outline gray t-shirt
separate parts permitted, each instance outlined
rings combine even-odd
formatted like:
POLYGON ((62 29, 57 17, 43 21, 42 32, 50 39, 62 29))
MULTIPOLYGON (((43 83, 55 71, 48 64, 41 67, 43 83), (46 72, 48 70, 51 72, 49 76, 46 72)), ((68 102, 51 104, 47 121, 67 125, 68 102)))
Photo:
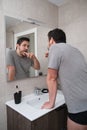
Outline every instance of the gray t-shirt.
POLYGON ((79 50, 69 45, 64 43, 59 43, 61 44, 55 44, 50 47, 49 54, 49 61, 48 68, 50 68, 58 70, 60 85, 65 97, 66 105, 67 103, 68 111, 71 113, 75 113, 83 111, 87 111, 87 64, 83 56, 79 50))
POLYGON ((22 57, 18 56, 15 50, 9 50, 7 54, 6 55, 6 65, 9 66, 10 65, 15 66, 16 73, 15 78, 15 79, 19 79, 29 77, 29 70, 32 65, 33 67, 33 62, 30 58, 24 57, 22 57))

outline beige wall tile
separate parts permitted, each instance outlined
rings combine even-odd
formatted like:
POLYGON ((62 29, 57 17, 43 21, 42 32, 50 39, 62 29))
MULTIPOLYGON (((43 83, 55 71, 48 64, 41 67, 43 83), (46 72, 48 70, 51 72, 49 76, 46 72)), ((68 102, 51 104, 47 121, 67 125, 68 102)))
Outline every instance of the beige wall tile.
POLYGON ((59 27, 61 27, 66 33, 67 37, 67 41, 70 45, 71 44, 77 48, 82 52, 86 59, 87 60, 87 35, 86 37, 87 31, 87 25, 86 27, 87 23, 87 1, 85 0, 71 0, 70 2, 62 6, 60 6, 59 11, 59 27))

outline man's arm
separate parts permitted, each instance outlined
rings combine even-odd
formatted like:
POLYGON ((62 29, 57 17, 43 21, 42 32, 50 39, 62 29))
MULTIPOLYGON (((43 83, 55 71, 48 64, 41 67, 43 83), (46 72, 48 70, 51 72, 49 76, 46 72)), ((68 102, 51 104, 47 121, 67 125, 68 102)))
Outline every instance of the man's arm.
POLYGON ((7 76, 9 82, 10 81, 11 81, 15 79, 15 67, 10 65, 8 67, 7 65, 8 73, 8 78, 7 76))
POLYGON ((57 75, 58 71, 59 70, 51 69, 49 67, 47 77, 47 82, 49 93, 49 101, 43 104, 42 108, 48 108, 46 109, 53 108, 55 104, 56 95, 57 91, 57 84, 58 84, 57 80, 58 74, 57 75))
POLYGON ((39 70, 40 68, 40 64, 37 58, 34 56, 33 60, 34 64, 33 66, 35 70, 36 69, 39 70))
POLYGON ((33 60, 34 64, 33 63, 33 68, 39 70, 40 68, 40 64, 38 60, 35 55, 31 52, 30 53, 24 52, 24 56, 26 56, 31 59, 33 60))

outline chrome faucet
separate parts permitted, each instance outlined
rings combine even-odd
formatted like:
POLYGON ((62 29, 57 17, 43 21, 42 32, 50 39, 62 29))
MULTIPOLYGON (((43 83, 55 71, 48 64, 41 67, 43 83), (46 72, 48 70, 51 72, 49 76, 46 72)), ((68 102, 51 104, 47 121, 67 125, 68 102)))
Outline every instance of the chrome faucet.
POLYGON ((40 95, 44 93, 48 93, 48 89, 46 88, 41 88, 35 87, 34 90, 35 95, 40 95))
POLYGON ((35 87, 34 90, 34 94, 37 95, 41 95, 42 93, 42 89, 38 88, 39 87, 35 87))

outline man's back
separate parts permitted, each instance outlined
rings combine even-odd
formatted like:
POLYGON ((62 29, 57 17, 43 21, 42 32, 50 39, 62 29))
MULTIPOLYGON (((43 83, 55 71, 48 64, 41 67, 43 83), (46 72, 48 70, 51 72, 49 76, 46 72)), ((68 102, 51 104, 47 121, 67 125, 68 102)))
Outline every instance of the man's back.
POLYGON ((68 104, 69 112, 73 113, 83 111, 87 108, 87 64, 83 56, 79 50, 67 44, 63 43, 59 43, 59 44, 52 45, 50 49, 49 62, 49 63, 48 67, 51 68, 58 69, 58 72, 61 86, 65 96, 66 103, 68 104), (51 58, 54 57, 56 58, 51 58))

